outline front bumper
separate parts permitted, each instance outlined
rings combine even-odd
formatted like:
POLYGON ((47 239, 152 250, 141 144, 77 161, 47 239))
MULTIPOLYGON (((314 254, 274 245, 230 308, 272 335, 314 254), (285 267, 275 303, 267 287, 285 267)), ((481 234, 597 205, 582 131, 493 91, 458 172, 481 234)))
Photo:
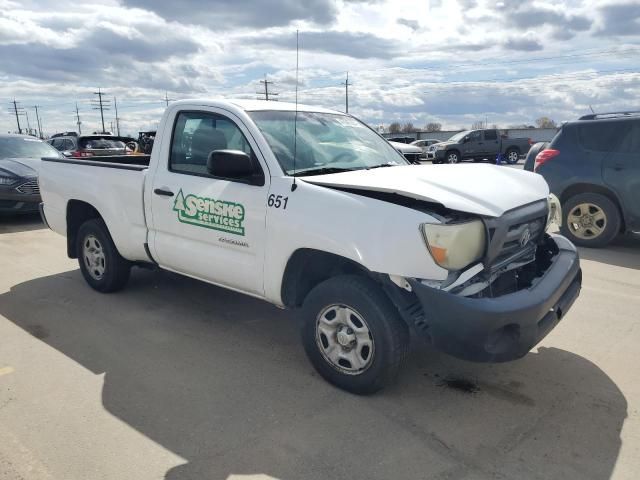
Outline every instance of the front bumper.
POLYGON ((433 151, 427 152, 427 159, 430 160, 444 160, 445 156, 445 150, 435 150, 433 151))
POLYGON ((0 192, 0 214, 8 214, 31 213, 38 212, 39 204, 41 202, 41 198, 39 194, 23 194, 16 192, 12 192, 2 189, 0 192))
POLYGON ((417 280, 407 279, 424 310, 426 325, 425 333, 435 348, 459 358, 479 362, 504 362, 523 357, 553 329, 567 312, 580 293, 582 277, 577 249, 567 240, 558 235, 551 235, 558 248, 550 266, 532 287, 492 298, 480 298, 464 297, 425 286, 417 280))

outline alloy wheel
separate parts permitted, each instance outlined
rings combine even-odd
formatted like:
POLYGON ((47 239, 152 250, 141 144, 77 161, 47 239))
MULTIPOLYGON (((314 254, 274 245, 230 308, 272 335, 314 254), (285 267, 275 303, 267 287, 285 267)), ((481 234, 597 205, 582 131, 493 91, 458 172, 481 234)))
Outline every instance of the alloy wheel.
POLYGON ((604 231, 607 225, 607 217, 603 210, 597 205, 590 203, 582 203, 577 205, 568 213, 567 222, 569 228, 572 234, 581 239, 588 240, 593 239, 601 235, 604 231))

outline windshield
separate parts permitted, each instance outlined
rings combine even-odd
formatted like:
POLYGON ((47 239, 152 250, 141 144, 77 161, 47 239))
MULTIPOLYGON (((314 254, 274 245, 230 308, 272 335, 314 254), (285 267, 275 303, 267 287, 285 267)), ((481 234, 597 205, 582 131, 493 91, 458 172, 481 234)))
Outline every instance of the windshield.
POLYGON ((79 142, 79 149, 125 149, 125 145, 122 141, 111 138, 97 137, 90 137, 86 138, 81 138, 79 142))
POLYGON ((453 142, 458 142, 462 140, 466 135, 470 133, 470 131, 464 131, 456 134, 451 137, 450 137, 448 141, 453 142))
MULTIPOLYGON (((321 172, 355 170, 391 165, 407 165, 405 158, 383 139, 364 124, 352 117, 338 114, 307 112, 297 112, 296 158, 295 171, 296 175, 310 174, 321 172)), ((249 114, 263 134, 286 174, 291 176, 294 172, 293 158, 294 144, 294 127, 295 111, 256 111, 249 114)))
POLYGON ((60 153, 48 144, 36 138, 28 137, 17 137, 0 137, 0 158, 31 158, 54 157, 60 157, 60 153))

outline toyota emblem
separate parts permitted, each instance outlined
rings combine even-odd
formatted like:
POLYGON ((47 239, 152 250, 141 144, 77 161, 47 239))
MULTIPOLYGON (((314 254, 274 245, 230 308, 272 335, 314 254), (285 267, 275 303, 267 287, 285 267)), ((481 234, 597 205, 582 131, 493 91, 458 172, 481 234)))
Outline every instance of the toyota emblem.
POLYGON ((529 242, 531 237, 531 233, 529 229, 530 228, 526 228, 522 234, 520 238, 520 245, 521 247, 525 247, 529 242))

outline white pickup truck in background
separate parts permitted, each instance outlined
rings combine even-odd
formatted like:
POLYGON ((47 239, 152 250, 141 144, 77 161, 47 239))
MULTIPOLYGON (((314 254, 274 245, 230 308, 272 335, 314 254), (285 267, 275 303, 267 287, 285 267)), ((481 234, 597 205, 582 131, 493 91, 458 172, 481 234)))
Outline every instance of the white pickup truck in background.
POLYGON ((556 325, 577 297, 581 286, 581 272, 576 248, 562 236, 545 233, 549 219, 548 187, 540 175, 491 165, 412 165, 375 132, 350 115, 319 108, 276 102, 199 100, 173 102, 163 115, 151 156, 103 157, 95 160, 44 158, 40 174, 44 218, 51 229, 67 237, 67 255, 78 260, 84 278, 96 291, 113 292, 125 286, 132 266, 149 264, 258 297, 284 308, 300 309, 303 345, 313 365, 325 379, 355 393, 373 393, 395 377, 408 349, 410 332, 422 337, 437 349, 467 360, 502 362, 522 357, 556 325))

